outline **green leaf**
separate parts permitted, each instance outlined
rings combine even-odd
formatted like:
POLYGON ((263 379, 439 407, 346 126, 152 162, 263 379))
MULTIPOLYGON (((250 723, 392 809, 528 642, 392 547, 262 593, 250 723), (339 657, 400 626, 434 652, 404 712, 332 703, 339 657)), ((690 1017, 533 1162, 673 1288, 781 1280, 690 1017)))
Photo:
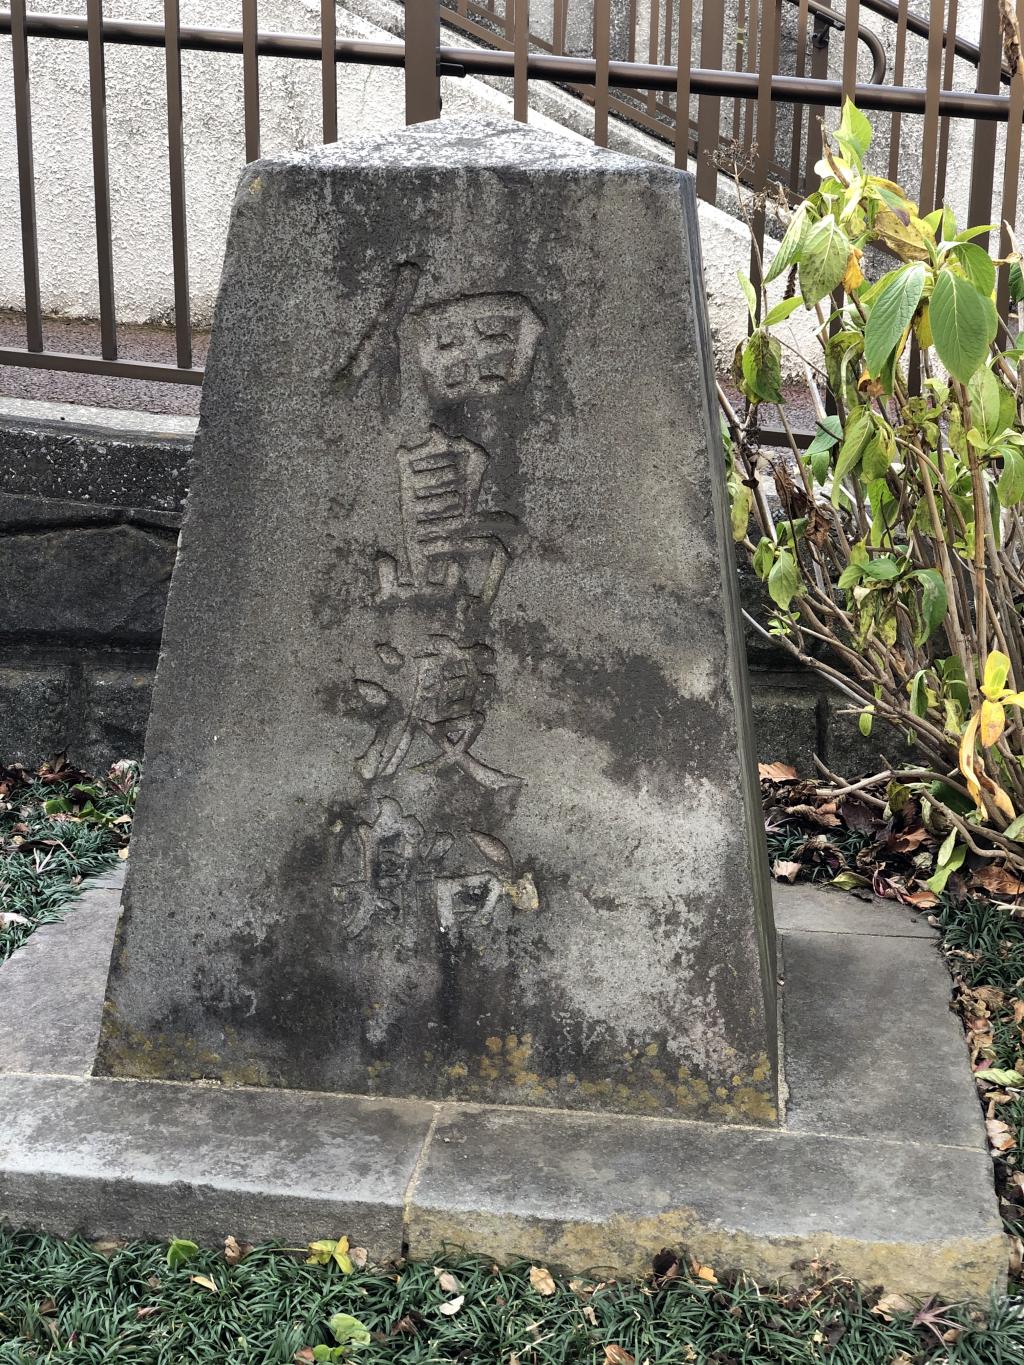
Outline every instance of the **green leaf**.
POLYGON ((916 262, 898 271, 886 289, 875 298, 865 329, 864 357, 869 371, 873 376, 879 376, 909 325, 923 293, 926 271, 922 262, 916 262))
POLYGON ((810 227, 802 244, 799 271, 801 293, 806 306, 811 307, 838 287, 843 277, 852 248, 851 242, 830 213, 810 227))
POLYGON ((778 251, 772 260, 764 277, 764 284, 767 285, 786 271, 797 261, 800 254, 804 235, 810 225, 809 211, 806 204, 801 204, 795 212, 783 237, 778 251))
POLYGON ((909 685, 910 707, 913 714, 920 718, 926 717, 929 709, 929 701, 925 670, 921 669, 916 672, 909 685))
POLYGON ((832 879, 828 884, 844 890, 851 890, 869 886, 870 882, 865 876, 849 871, 844 871, 832 879))
POLYGON ((328 1327, 339 1346, 356 1345, 361 1346, 370 1344, 371 1340, 370 1332, 363 1323, 352 1315, 341 1313, 336 1313, 328 1320, 328 1327))
POLYGON ((841 420, 838 415, 833 414, 825 416, 818 421, 815 434, 806 452, 810 456, 816 454, 821 450, 828 452, 842 436, 842 427, 841 420))
POLYGON ((871 142, 872 136, 871 124, 866 116, 856 108, 852 101, 848 99, 844 103, 841 120, 835 138, 847 160, 860 167, 871 142))
POLYGON ((736 274, 746 299, 750 317, 756 326, 757 303, 757 296, 752 283, 747 275, 739 269, 736 274))
POLYGON ((888 581, 899 576, 900 568, 898 564, 889 558, 877 558, 870 560, 862 569, 864 576, 879 581, 888 581))
POLYGON ((946 268, 939 272, 931 299, 929 312, 934 344, 939 357, 951 375, 962 383, 968 383, 985 358, 997 328, 997 315, 992 301, 977 290, 971 283, 946 268))
POLYGON ((956 243, 949 252, 950 257, 957 261, 967 279, 983 294, 989 297, 995 288, 996 268, 988 252, 976 244, 964 243, 956 243))
POLYGON ((793 599, 800 591, 800 577, 796 562, 791 552, 783 549, 778 554, 768 576, 767 584, 769 594, 774 602, 783 610, 788 610, 793 599))
POLYGON ((731 533, 734 541, 740 542, 745 539, 749 524, 753 501, 752 490, 738 478, 729 481, 731 533))
POLYGON ((858 717, 858 727, 860 732, 863 737, 868 738, 871 733, 875 707, 872 705, 867 705, 860 713, 858 717))
POLYGON ((839 452, 833 476, 831 501, 834 507, 838 505, 838 499, 841 492, 841 480, 857 468, 869 443, 874 436, 874 426, 870 409, 866 405, 853 409, 848 419, 842 445, 839 452))
POLYGON ((175 1238, 169 1243, 166 1260, 169 1268, 174 1269, 194 1258, 200 1252, 197 1244, 189 1240, 175 1238))
POLYGON ((1015 1070, 996 1068, 988 1068, 974 1073, 975 1079, 988 1081, 997 1086, 1015 1088, 1024 1087, 1024 1076, 1015 1070))
POLYGON ((968 386, 968 395, 971 407, 971 416, 974 427, 978 429, 987 445, 1004 430, 1001 420, 1004 409, 1001 399, 1002 387, 990 369, 982 366, 972 377, 968 386))
POLYGON ((775 552, 775 543, 767 537, 762 537, 753 555, 752 566, 759 579, 766 580, 774 562, 775 552))
POLYGON ((744 348, 742 359, 742 373, 751 398, 755 401, 783 402, 781 390, 781 344, 761 328, 751 335, 744 348))
POLYGON ((799 296, 795 295, 779 302, 768 312, 764 320, 764 326, 772 326, 783 321, 787 318, 803 304, 799 296))
POLYGON ((1003 837, 1018 841, 1024 836, 1024 814, 1016 818, 1003 832, 1003 837))
POLYGON ((928 641, 944 620, 948 605, 948 597, 945 583, 940 572, 934 568, 915 571, 914 576, 922 585, 921 608, 921 627, 915 633, 914 645, 922 645, 928 641))
POLYGON ((1000 504, 1004 507, 1016 506, 1024 496, 1024 452, 1015 444, 1005 444, 1000 446, 997 452, 1003 462, 1003 467, 997 483, 997 491, 1000 504))
POLYGON ((1009 295, 1012 302, 1017 303, 1024 299, 1024 274, 1018 261, 1010 264, 1009 275, 1009 295))
POLYGON ((957 831, 952 831, 940 849, 938 854, 936 872, 927 880, 926 885, 936 896, 942 893, 951 874, 963 864, 966 854, 966 845, 960 844, 954 845, 957 831))

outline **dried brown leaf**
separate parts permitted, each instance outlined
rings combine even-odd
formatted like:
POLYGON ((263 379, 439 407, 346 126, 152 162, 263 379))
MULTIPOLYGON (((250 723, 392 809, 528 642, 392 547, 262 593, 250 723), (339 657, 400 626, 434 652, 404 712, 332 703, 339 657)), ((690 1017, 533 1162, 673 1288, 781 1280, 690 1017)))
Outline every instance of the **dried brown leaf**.
POLYGON ((238 1264, 243 1259, 252 1251, 252 1245, 247 1243, 239 1243, 233 1235, 228 1235, 224 1242, 224 1259, 230 1265, 238 1264))
POLYGON ((883 1318, 886 1322, 892 1322, 897 1315, 917 1313, 918 1305, 906 1297, 897 1293, 890 1293, 882 1296, 871 1309, 871 1313, 883 1318))
POLYGON ((553 1296, 556 1292, 556 1286, 550 1271, 544 1267, 531 1266, 529 1270, 529 1280, 535 1291, 543 1296, 553 1296))
POLYGON ((798 777, 796 769, 787 764, 777 763, 758 763, 759 777, 763 780, 778 782, 796 781, 798 777))
POLYGON ((635 1365, 635 1357, 619 1345, 605 1345, 605 1355, 603 1365, 635 1365))
POLYGON ((193 1275, 189 1277, 191 1282, 195 1283, 213 1293, 219 1293, 219 1289, 216 1283, 211 1277, 203 1275, 193 1275))
POLYGON ((776 880, 794 883, 802 870, 802 864, 797 861, 777 859, 772 867, 772 875, 776 880))

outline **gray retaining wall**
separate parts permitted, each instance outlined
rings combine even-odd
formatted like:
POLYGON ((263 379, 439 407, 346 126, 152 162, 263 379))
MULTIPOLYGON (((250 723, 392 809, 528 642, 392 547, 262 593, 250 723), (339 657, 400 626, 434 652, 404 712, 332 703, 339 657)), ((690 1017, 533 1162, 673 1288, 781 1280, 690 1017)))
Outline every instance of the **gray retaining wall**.
MULTIPOLYGON (((167 592, 187 485, 194 421, 2 399, 0 406, 0 761, 33 763, 66 749, 73 761, 96 772, 117 758, 141 756, 167 592)), ((748 644, 755 721, 761 759, 787 761, 810 773, 815 752, 844 775, 867 770, 893 737, 882 732, 877 744, 863 742, 851 717, 836 714, 844 703, 810 672, 796 669, 786 654, 751 631, 748 644)), ((760 587, 747 571, 741 573, 746 602, 757 603, 760 587)))

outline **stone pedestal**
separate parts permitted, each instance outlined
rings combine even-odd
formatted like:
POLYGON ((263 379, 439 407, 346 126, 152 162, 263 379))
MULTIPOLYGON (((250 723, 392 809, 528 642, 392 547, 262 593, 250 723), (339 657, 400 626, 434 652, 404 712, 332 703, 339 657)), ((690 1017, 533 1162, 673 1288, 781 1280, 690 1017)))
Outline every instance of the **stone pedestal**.
POLYGON ((112 965, 97 1073, 694 1117, 768 1125, 776 1123, 774 960, 767 876, 706 332, 693 189, 688 176, 507 122, 442 122, 249 167, 237 195, 203 399, 194 478, 169 601, 127 891, 112 965))

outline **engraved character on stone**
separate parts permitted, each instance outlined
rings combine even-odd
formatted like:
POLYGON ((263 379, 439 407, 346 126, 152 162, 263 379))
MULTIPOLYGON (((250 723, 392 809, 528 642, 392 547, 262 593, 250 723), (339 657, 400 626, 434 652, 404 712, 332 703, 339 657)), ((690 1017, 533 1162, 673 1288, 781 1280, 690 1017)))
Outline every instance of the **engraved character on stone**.
POLYGON ((377 559, 378 601, 405 600, 416 597, 456 600, 462 595, 478 599, 486 607, 493 602, 512 554, 507 545, 515 521, 509 514, 480 509, 480 497, 489 457, 481 447, 461 437, 450 437, 434 426, 422 444, 398 449, 400 511, 403 530, 404 558, 382 553, 377 559))
POLYGON ((522 779, 502 772, 480 760, 471 750, 486 721, 486 709, 494 689, 494 651, 482 643, 461 645, 447 635, 432 635, 426 647, 411 659, 390 645, 378 646, 378 654, 391 687, 370 679, 356 679, 356 688, 362 700, 377 712, 377 731, 371 743, 357 761, 357 771, 367 781, 393 775, 406 766, 430 774, 454 767, 487 789, 497 790, 521 784, 522 779))

